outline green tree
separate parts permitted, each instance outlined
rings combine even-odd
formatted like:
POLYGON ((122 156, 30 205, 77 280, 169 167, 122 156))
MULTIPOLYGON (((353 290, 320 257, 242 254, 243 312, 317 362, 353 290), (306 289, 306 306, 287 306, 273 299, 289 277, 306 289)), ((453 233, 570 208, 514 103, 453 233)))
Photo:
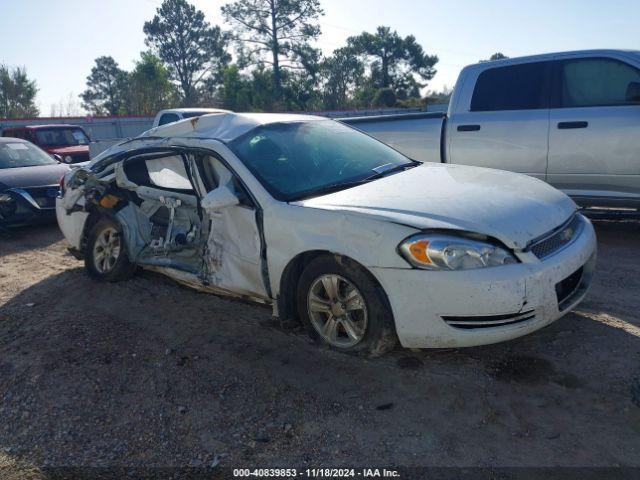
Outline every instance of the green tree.
POLYGON ((35 99, 38 89, 35 81, 28 78, 25 68, 19 67, 12 69, 5 65, 0 64, 0 118, 9 118, 32 117, 38 116, 39 112, 35 103, 35 99))
POLYGON ((342 48, 334 51, 332 55, 324 60, 321 64, 320 72, 323 88, 324 108, 329 109, 340 109, 347 108, 353 103, 353 94, 356 87, 362 83, 364 76, 364 64, 350 49, 342 48))
POLYGON ((82 100, 82 106, 91 113, 95 115, 116 115, 122 113, 126 113, 126 99, 128 87, 128 75, 124 70, 120 69, 116 61, 111 56, 102 56, 95 59, 95 66, 91 68, 91 73, 87 78, 86 82, 87 88, 80 96, 82 100))
POLYGON ((233 65, 226 68, 223 74, 223 82, 222 97, 223 107, 235 111, 248 111, 252 109, 252 80, 242 75, 238 66, 233 65))
POLYGON ((150 52, 141 52, 141 58, 136 64, 134 69, 129 76, 129 85, 127 106, 128 113, 136 115, 154 115, 157 111, 173 106, 177 100, 177 93, 175 85, 170 80, 170 74, 167 68, 159 58, 150 52))
POLYGON ((481 60, 478 62, 482 63, 490 61, 493 61, 505 59, 510 58, 500 52, 498 52, 491 55, 491 57, 489 59, 485 60, 481 60))
POLYGON ((377 88, 394 88, 396 95, 407 95, 406 90, 414 85, 421 89, 436 74, 434 67, 439 57, 426 54, 413 35, 402 38, 396 31, 392 31, 389 27, 379 26, 374 34, 366 32, 346 39, 348 47, 365 62, 369 70, 373 84, 377 88), (405 90, 401 94, 399 90, 405 90))
POLYGON ((392 88, 381 88, 376 92, 372 102, 372 107, 394 107, 397 101, 396 94, 392 88))
POLYGON ((219 82, 222 77, 222 72, 231 59, 226 50, 228 39, 218 26, 211 26, 205 19, 203 12, 190 5, 186 0, 164 0, 153 19, 144 24, 144 32, 146 36, 146 44, 152 48, 162 60, 170 66, 172 74, 180 86, 183 105, 189 106, 198 104, 198 87, 206 81, 219 82))
POLYGON ((281 99, 283 91, 283 69, 292 69, 305 70, 312 59, 318 57, 308 43, 318 38, 320 30, 317 20, 323 13, 318 0, 238 0, 222 7, 222 13, 228 23, 233 27, 242 66, 269 64, 273 73, 274 92, 277 99, 281 99))

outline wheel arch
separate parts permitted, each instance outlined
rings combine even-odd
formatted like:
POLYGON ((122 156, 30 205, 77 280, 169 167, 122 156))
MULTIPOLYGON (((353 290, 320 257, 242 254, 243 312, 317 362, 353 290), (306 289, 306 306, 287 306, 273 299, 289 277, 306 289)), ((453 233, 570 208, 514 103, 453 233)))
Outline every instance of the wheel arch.
POLYGON ((297 318, 296 295, 296 291, 299 280, 306 266, 315 259, 322 256, 329 256, 334 258, 340 265, 345 266, 351 265, 363 271, 374 283, 378 287, 383 301, 386 305, 391 315, 393 316, 393 312, 386 292, 378 280, 368 268, 349 256, 326 250, 311 250, 300 253, 291 259, 284 269, 280 279, 279 291, 277 297, 278 316, 282 319, 293 319, 300 320, 297 318))
POLYGON ((84 256, 86 253, 86 248, 87 240, 91 231, 96 224, 103 218, 108 218, 114 221, 119 224, 117 219, 111 210, 99 207, 91 209, 91 210, 84 224, 80 242, 80 250, 84 256))

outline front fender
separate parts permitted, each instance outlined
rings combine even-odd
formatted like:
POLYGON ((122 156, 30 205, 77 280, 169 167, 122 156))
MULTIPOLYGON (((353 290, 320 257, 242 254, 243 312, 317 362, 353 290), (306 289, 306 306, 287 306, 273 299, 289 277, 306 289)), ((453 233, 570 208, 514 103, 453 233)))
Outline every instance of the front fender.
POLYGON ((345 256, 368 268, 378 267, 383 268, 412 268, 397 252, 397 247, 406 237, 417 232, 416 228, 385 221, 375 220, 346 212, 330 211, 285 204, 264 211, 265 218, 264 225, 270 283, 274 298, 279 293, 281 277, 285 268, 293 258, 303 253, 313 251, 325 251, 345 256))

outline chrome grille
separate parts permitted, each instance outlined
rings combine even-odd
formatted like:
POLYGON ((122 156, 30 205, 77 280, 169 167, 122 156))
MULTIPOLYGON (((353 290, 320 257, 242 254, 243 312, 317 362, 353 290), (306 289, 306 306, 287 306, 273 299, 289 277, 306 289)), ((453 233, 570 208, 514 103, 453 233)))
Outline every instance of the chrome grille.
POLYGON ((528 310, 515 313, 507 314, 483 316, 442 316, 443 320, 449 325, 456 328, 465 329, 477 329, 504 326, 522 322, 535 318, 535 310, 528 310))
POLYGON ((571 220, 544 238, 533 243, 528 249, 539 259, 543 259, 557 252, 573 241, 574 238, 578 235, 582 225, 580 215, 574 215, 571 220))

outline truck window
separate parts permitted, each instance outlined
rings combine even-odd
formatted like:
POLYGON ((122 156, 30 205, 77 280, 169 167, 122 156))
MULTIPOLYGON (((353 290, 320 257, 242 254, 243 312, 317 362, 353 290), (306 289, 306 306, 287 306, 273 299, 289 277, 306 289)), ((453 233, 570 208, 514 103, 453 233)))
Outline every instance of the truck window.
POLYGON ((555 107, 565 108, 597 106, 613 106, 638 104, 640 92, 640 70, 618 60, 603 58, 590 58, 560 62, 559 74, 560 80, 559 99, 554 102, 555 107))
POLYGON ((471 103, 471 111, 491 111, 539 109, 548 108, 548 82, 549 62, 534 62, 523 64, 489 69, 479 74, 474 90, 471 103))
POLYGON ((158 125, 163 125, 175 122, 181 119, 179 117, 177 114, 173 113, 164 113, 160 118, 158 125))

